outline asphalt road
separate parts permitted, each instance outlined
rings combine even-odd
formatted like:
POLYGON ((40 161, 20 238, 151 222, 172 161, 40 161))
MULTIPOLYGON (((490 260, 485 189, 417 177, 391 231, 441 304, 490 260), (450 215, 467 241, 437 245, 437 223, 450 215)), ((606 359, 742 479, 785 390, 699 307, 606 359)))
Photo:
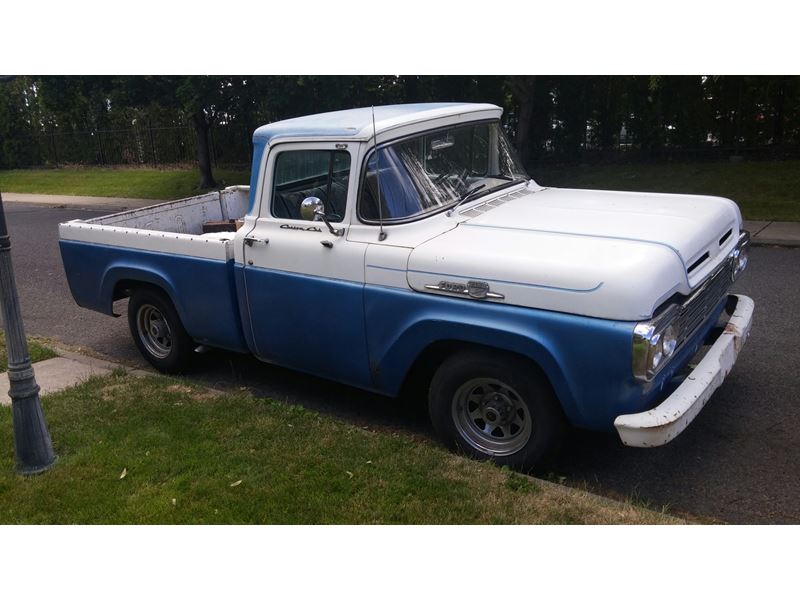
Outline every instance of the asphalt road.
MULTIPOLYGON (((734 289, 755 298, 756 312, 752 333, 732 373, 687 431, 665 447, 653 449, 625 448, 614 435, 575 432, 553 471, 567 483, 617 498, 634 498, 655 508, 667 505, 671 511, 732 523, 800 523, 800 287, 800 249, 753 248, 750 269, 734 289)), ((6 207, 22 307, 28 333, 54 338, 73 346, 82 346, 126 363, 144 365, 128 333, 127 322, 76 307, 66 284, 57 243, 57 223, 76 218, 88 218, 100 212, 8 203, 6 207)), ((423 406, 390 400, 337 384, 263 364, 250 358, 217 351, 204 355, 198 379, 222 387, 250 387, 255 393, 302 404, 372 428, 396 427, 416 435, 431 436, 423 406)))

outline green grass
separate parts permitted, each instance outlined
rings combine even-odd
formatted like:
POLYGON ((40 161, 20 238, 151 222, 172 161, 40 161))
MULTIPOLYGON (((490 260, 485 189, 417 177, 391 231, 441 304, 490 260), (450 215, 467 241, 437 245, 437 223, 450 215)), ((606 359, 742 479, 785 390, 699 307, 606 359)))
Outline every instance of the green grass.
POLYGON ((119 372, 104 378, 94 378, 79 386, 42 398, 59 462, 48 472, 28 479, 14 474, 10 410, 0 408, 0 523, 661 523, 680 522, 667 515, 595 497, 580 491, 533 480, 500 468, 453 455, 432 442, 399 432, 366 430, 298 407, 245 394, 219 394, 180 380, 163 377, 136 378, 119 372))
MULTIPOLYGON (((36 341, 29 340, 28 345, 30 358, 33 363, 55 357, 58 355, 47 347, 36 341)), ((7 354, 7 349, 5 343, 4 333, 0 331, 0 373, 4 373, 8 369, 7 354)))
POLYGON ((738 202, 745 219, 800 221, 800 160, 781 161, 758 161, 734 163, 727 162, 678 164, 582 166, 574 167, 544 167, 533 169, 530 175, 543 186, 702 194, 723 196, 738 202))
MULTIPOLYGON (((204 191, 198 188, 199 176, 197 169, 108 168, 77 167, 75 168, 41 169, 28 169, 0 171, 0 192, 6 192, 136 198, 147 198, 168 200, 196 195, 204 191)), ((220 186, 249 183, 249 171, 214 169, 214 175, 220 186)))

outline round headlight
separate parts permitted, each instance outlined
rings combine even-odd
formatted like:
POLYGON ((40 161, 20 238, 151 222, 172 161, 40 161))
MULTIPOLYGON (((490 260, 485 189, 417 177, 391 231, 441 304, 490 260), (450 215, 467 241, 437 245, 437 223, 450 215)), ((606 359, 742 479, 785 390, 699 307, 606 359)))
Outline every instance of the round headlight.
POLYGON ((663 340, 662 344, 664 355, 669 358, 674 352, 677 346, 677 330, 674 325, 670 325, 663 334, 662 338, 663 340))
POLYGON ((650 343, 652 347, 650 352, 651 360, 651 369, 657 369, 664 356, 662 335, 660 333, 652 336, 650 343))
POLYGON ((745 247, 740 249, 736 257, 735 261, 735 272, 736 276, 737 276, 746 269, 749 260, 748 253, 748 249, 745 247))

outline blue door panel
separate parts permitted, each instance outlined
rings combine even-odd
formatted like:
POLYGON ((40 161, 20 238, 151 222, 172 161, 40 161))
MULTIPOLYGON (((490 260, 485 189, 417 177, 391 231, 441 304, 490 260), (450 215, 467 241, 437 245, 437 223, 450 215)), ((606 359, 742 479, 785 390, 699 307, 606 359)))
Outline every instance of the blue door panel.
POLYGON ((260 359, 344 383, 370 389, 372 385, 369 370, 363 314, 363 284, 248 266, 243 269, 255 352, 260 359))

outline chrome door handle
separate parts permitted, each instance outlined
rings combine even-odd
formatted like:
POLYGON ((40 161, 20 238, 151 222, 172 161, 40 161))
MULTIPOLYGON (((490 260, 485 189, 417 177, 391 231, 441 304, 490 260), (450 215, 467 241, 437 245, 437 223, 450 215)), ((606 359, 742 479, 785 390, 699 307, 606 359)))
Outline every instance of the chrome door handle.
POLYGON ((269 239, 261 239, 253 237, 248 236, 244 238, 244 241, 246 245, 252 247, 254 243, 261 243, 265 244, 265 245, 269 243, 269 239))

